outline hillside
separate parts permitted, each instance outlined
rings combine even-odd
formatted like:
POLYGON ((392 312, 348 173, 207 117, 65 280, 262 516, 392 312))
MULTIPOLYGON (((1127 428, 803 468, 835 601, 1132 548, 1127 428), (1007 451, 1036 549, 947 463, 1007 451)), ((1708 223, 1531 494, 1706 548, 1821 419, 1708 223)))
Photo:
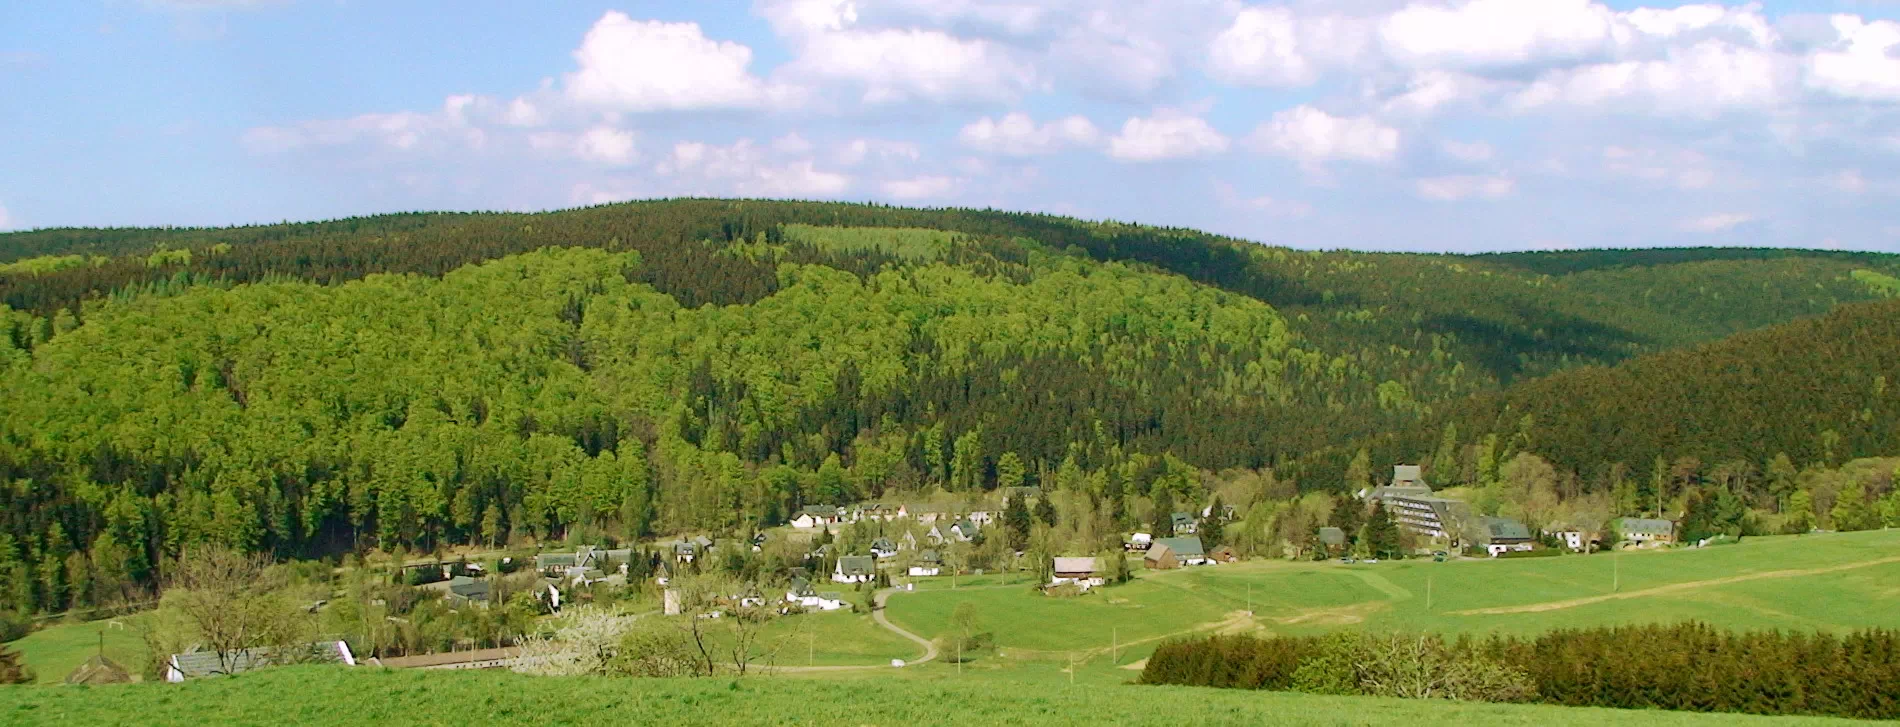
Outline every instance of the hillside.
MULTIPOLYGON (((1453 427, 1465 443, 1496 435, 1519 451, 1538 453, 1563 469, 1599 478, 1619 462, 1632 478, 1648 475, 1652 461, 1693 462, 1692 471, 1736 461, 1731 474, 1747 481, 1747 493, 1766 495, 1761 477, 1781 454, 1796 466, 1836 466, 1851 458, 1900 450, 1900 394, 1891 384, 1900 382, 1900 300, 1846 305, 1826 315, 1733 336, 1711 343, 1649 355, 1611 366, 1582 366, 1519 384, 1452 409, 1434 425, 1453 427)), ((1442 442, 1435 431, 1415 432, 1410 457, 1428 456, 1442 442)))
POLYGON ((1123 684, 1134 672, 1090 672, 1072 687, 1059 672, 957 675, 941 666, 880 672, 881 679, 615 679, 584 677, 528 677, 501 672, 415 671, 308 666, 283 668, 229 678, 195 680, 182 685, 138 684, 120 686, 0 689, 0 711, 11 725, 260 725, 403 724, 432 725, 550 723, 573 725, 618 725, 637 722, 745 725, 1129 724, 1282 724, 1537 725, 1560 723, 1671 725, 1760 725, 1855 724, 1846 720, 1676 713, 1325 696, 1123 684))
MULTIPOLYGON (((1714 251, 1482 256, 1294 252, 1195 232, 997 212, 768 201, 664 200, 538 214, 409 215, 215 230, 52 230, 0 235, 0 367, 0 478, 17 484, 0 490, 0 584, 16 603, 52 610, 150 583, 156 560, 186 543, 212 540, 293 557, 594 532, 630 537, 693 531, 735 532, 779 522, 797 507, 926 490, 974 493, 1023 482, 1083 492, 1118 521, 1154 500, 1200 501, 1207 472, 1270 467, 1298 489, 1337 489, 1355 451, 1370 446, 1382 461, 1420 457, 1448 419, 1462 422, 1463 442, 1519 419, 1482 408, 1506 386, 1530 407, 1589 401, 1575 392, 1521 399, 1602 375, 1599 368, 1883 296, 1896 256, 1714 251), (1573 377, 1520 383, 1556 370, 1573 377)), ((1864 436, 1839 429, 1838 457, 1886 453, 1875 422, 1864 436)), ((1830 393, 1801 426, 1862 414, 1830 393)), ((1659 364, 1695 387, 1693 357, 1659 364)), ((1878 326, 1854 345, 1882 351, 1878 326)), ((1818 363, 1868 365, 1853 353, 1818 363)))

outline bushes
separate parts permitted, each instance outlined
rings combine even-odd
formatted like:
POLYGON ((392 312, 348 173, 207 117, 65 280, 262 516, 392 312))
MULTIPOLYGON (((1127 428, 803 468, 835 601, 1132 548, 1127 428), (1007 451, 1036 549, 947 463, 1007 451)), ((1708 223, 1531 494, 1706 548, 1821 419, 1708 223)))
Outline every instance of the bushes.
POLYGON ((1447 642, 1435 636, 1377 635, 1343 632, 1321 637, 1260 639, 1235 635, 1163 644, 1150 659, 1139 682, 1345 694, 1494 701, 1533 701, 1560 705, 1763 714, 1811 714, 1867 719, 1900 719, 1900 632, 1873 629, 1848 635, 1723 632, 1702 624, 1555 631, 1533 639, 1495 638, 1481 642, 1447 642))

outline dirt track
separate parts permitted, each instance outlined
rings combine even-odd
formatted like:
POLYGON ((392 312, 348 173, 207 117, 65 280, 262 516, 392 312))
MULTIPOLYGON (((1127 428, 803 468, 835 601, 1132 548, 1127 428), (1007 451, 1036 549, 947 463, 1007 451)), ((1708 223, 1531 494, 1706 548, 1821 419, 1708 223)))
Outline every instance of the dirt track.
POLYGON ((1900 556, 1811 569, 1791 569, 1747 574, 1721 578, 1679 583, 1632 591, 1518 606, 1472 609, 1450 612, 1454 615, 1496 615, 1547 612, 1611 601, 1663 595, 1722 585, 1765 579, 1799 577, 1837 572, 1900 562, 1900 556))

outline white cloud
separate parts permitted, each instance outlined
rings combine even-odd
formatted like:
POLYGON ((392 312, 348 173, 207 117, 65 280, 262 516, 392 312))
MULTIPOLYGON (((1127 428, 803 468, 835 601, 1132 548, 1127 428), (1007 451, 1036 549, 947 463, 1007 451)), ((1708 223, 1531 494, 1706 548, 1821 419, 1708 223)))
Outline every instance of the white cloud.
POLYGON ((4 205, 0 205, 0 230, 11 230, 14 226, 14 221, 8 210, 4 205))
POLYGON ((1453 140, 1446 140, 1439 145, 1446 155, 1463 162, 1478 162, 1487 161, 1493 158, 1495 151, 1491 145, 1482 141, 1474 142, 1461 142, 1453 140))
POLYGON ((1689 150, 1661 151, 1649 148, 1636 148, 1610 144, 1604 148, 1602 154, 1603 169, 1612 175, 1661 182, 1682 190, 1704 189, 1714 183, 1717 176, 1708 159, 1702 154, 1689 150))
POLYGON ((575 152, 581 159, 611 165, 624 165, 632 162, 635 158, 634 136, 632 132, 605 126, 596 126, 582 133, 575 142, 575 152))
POLYGON ((777 29, 796 49, 795 58, 777 71, 781 76, 807 83, 842 83, 861 89, 860 102, 871 106, 921 100, 938 103, 974 101, 1003 101, 1015 99, 1038 82, 1033 66, 1016 58, 1007 47, 982 39, 965 39, 939 30, 918 28, 858 28, 859 15, 854 2, 800 0, 773 4, 764 10, 777 29))
POLYGON ((1295 16, 1291 9, 1283 7, 1250 7, 1241 11, 1231 26, 1214 38, 1209 49, 1210 69, 1217 78, 1230 82, 1272 86, 1298 86, 1312 83, 1318 73, 1302 54, 1295 16))
POLYGON ((1417 180, 1414 187, 1421 198, 1437 201, 1457 201, 1472 198, 1494 200, 1509 196, 1515 189, 1515 181, 1508 176, 1494 175, 1451 175, 1417 180))
POLYGON ((1617 28, 1615 12, 1590 0, 1472 0, 1453 7, 1417 2, 1389 16, 1380 25, 1379 36, 1386 53, 1409 67, 1468 69, 1521 65, 1552 58, 1587 58, 1607 51, 1617 28))
POLYGON ((1201 118, 1170 110, 1162 110, 1149 117, 1133 117, 1124 122, 1119 134, 1109 140, 1108 152, 1111 157, 1124 161, 1145 162, 1208 156, 1226 151, 1230 141, 1201 118))
POLYGON ((922 175, 908 179, 887 181, 880 186, 884 195, 897 200, 906 201, 946 197, 960 187, 960 180, 945 176, 933 175, 922 175))
POLYGON ((1371 117, 1337 117, 1310 106, 1303 105, 1276 113, 1271 119, 1257 127, 1247 139, 1248 145, 1256 151, 1295 159, 1309 165, 1336 160, 1378 162, 1391 160, 1400 148, 1399 130, 1383 125, 1371 117))
POLYGON ((405 112, 363 114, 346 119, 308 121, 286 126, 255 127, 246 131, 239 140, 248 151, 258 154, 279 154, 312 147, 364 144, 379 150, 410 153, 450 149, 479 150, 487 145, 489 133, 476 123, 477 117, 496 106, 492 101, 481 97, 458 95, 446 99, 441 110, 433 113, 405 112))
POLYGON ((592 106, 634 112, 745 108, 760 106, 786 95, 786 89, 769 87, 747 71, 753 56, 750 47, 730 41, 715 41, 706 37, 696 22, 673 23, 635 20, 619 11, 608 11, 591 27, 573 56, 579 68, 565 77, 565 92, 572 101, 592 106))
POLYGON ((1844 47, 1815 54, 1809 61, 1808 82, 1812 86, 1843 97, 1879 101, 1900 101, 1900 22, 1890 21, 1866 22, 1857 16, 1837 15, 1830 20, 1844 47))
POLYGON ((1867 190, 1868 183, 1858 170, 1848 169, 1836 172, 1827 176, 1824 182, 1838 191, 1849 194, 1859 194, 1867 190))
POLYGON ((914 142, 878 139, 854 139, 844 144, 837 152, 838 163, 847 166, 855 166, 873 158, 879 161, 917 161, 922 157, 921 147, 914 142))
POLYGON ((1761 109, 1780 104, 1794 67, 1789 59, 1774 53, 1743 47, 1717 40, 1706 40, 1688 48, 1671 48, 1665 59, 1598 64, 1547 73, 1513 99, 1516 107, 1525 110, 1554 105, 1585 107, 1621 105, 1638 110, 1685 116, 1708 116, 1731 109, 1761 109))
POLYGON ((1403 88, 1380 106, 1383 113, 1393 115, 1427 115, 1455 104, 1483 97, 1499 89, 1504 84, 1467 73, 1447 71, 1427 71, 1412 75, 1403 88))
POLYGON ((1009 156, 1030 156, 1055 152, 1065 147, 1087 147, 1097 145, 1101 139, 1101 132, 1089 119, 1078 114, 1038 125, 1029 115, 1019 112, 1012 112, 997 120, 985 117, 964 126, 958 134, 959 141, 967 147, 988 153, 1009 156))
POLYGON ((1679 229, 1689 232, 1704 233, 1712 233, 1726 231, 1738 226, 1755 220, 1756 216, 1746 213, 1720 213, 1684 220, 1679 225, 1679 229))
POLYGON ((1312 214, 1312 206, 1306 202, 1280 199, 1267 195, 1246 196, 1241 194, 1229 183, 1216 180, 1214 186, 1216 200, 1226 207, 1261 214, 1269 217, 1288 218, 1303 218, 1312 214))
POLYGON ((670 188, 687 193, 732 194, 749 197, 829 198, 839 195, 851 186, 851 178, 843 174, 819 170, 811 159, 779 160, 771 158, 769 150, 754 143, 749 139, 741 139, 731 145, 721 146, 695 142, 677 142, 671 153, 654 167, 655 173, 672 181, 670 188))

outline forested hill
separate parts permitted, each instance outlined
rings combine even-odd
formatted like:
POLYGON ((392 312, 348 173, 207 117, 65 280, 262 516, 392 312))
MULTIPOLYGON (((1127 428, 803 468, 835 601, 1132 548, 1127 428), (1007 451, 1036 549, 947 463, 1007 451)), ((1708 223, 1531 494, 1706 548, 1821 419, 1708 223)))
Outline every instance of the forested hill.
MULTIPOLYGON (((1713 343, 1641 357, 1613 367, 1584 366, 1480 396, 1456 407, 1410 440, 1385 449, 1396 456, 1440 458, 1441 481, 1495 482, 1499 465, 1517 452, 1531 452, 1580 477, 1585 488, 1610 489, 1619 479, 1647 482, 1657 470, 1692 476, 1720 471, 1740 482, 1763 485, 1763 475, 1778 467, 1835 467, 1854 458, 1900 454, 1900 299, 1843 306, 1825 316, 1741 334, 1713 343)), ((1736 494, 1768 495, 1765 489, 1736 494)))
POLYGON ((149 583, 158 557, 201 539, 292 554, 555 536, 580 530, 624 536, 740 531, 779 522, 796 507, 939 489, 972 494, 1023 482, 1087 493, 1114 520, 1161 500, 1202 501, 1212 470, 1273 467, 1279 482, 1335 490, 1362 442, 1394 458, 1469 400, 1536 376, 1681 348, 1891 293, 1900 257, 1682 252, 1638 266, 1566 262, 1541 273, 1527 258, 1294 251, 1187 231, 979 210, 928 210, 822 203, 671 199, 540 214, 423 214, 214 230, 54 230, 0 235, 0 483, 0 584, 18 604, 69 605, 80 577, 100 589, 149 583))

